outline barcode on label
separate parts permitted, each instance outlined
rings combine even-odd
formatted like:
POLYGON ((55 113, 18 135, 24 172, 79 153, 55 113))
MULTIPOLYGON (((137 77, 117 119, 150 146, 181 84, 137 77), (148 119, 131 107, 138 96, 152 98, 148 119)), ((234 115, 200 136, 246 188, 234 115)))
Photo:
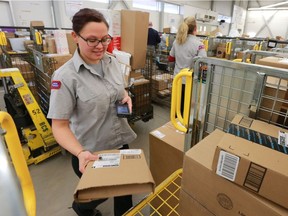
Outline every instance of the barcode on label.
POLYGON ((260 188, 266 172, 266 168, 263 167, 253 163, 251 163, 245 180, 244 185, 245 186, 250 189, 256 192, 258 192, 260 188))
POLYGON ((216 173, 220 176, 221 176, 231 181, 234 181, 236 176, 237 171, 239 162, 239 157, 229 153, 221 150, 219 156, 216 173))
POLYGON ((123 155, 123 159, 139 159, 142 157, 139 155, 123 155))

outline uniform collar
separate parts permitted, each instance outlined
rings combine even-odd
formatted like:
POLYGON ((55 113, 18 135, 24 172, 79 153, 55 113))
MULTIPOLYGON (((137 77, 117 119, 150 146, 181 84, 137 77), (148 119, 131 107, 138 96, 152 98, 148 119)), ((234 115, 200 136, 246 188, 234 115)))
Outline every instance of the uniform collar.
MULTIPOLYGON (((86 68, 90 70, 91 68, 90 66, 86 64, 79 54, 78 49, 79 48, 77 48, 74 53, 73 57, 72 57, 74 65, 75 68, 77 72, 79 72, 82 65, 86 68)), ((110 63, 111 63, 112 59, 111 61, 111 56, 109 56, 109 55, 105 53, 102 59, 100 60, 103 66, 103 70, 105 71, 106 65, 110 63)))

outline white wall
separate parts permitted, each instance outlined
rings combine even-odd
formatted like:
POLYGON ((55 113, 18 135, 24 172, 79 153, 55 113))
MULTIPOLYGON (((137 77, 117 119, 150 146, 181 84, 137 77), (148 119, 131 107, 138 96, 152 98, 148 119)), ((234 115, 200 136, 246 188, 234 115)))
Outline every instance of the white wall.
POLYGON ((283 10, 273 11, 268 10, 266 11, 248 11, 247 13, 247 17, 245 25, 245 33, 250 34, 254 34, 259 33, 255 36, 260 37, 269 37, 274 38, 277 36, 281 36, 287 39, 288 24, 287 26, 288 15, 287 11, 283 10), (265 23, 264 18, 268 24, 268 29, 265 25, 265 23), (259 30, 264 29, 261 31, 259 30))
POLYGON ((39 20, 44 22, 45 27, 55 27, 53 20, 52 7, 51 1, 11 1, 12 3, 13 12, 15 20, 15 25, 18 26, 22 26, 26 27, 30 26, 30 21, 35 21, 35 20, 39 21, 39 20))
POLYGON ((9 2, 5 1, 0 1, 0 9, 1 7, 0 18, 1 26, 13 26, 13 20, 9 4, 9 2))

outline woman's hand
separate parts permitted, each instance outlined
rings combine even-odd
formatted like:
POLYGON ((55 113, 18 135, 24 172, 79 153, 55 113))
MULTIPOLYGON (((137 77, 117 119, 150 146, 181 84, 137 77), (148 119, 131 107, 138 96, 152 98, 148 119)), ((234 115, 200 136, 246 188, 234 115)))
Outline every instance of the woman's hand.
POLYGON ((83 151, 79 153, 77 157, 78 157, 79 161, 79 171, 82 173, 84 173, 85 169, 87 165, 90 161, 94 161, 98 159, 98 156, 91 153, 92 152, 87 151, 83 151))
POLYGON ((124 97, 121 102, 123 104, 127 103, 129 108, 130 113, 132 113, 132 101, 130 97, 131 96, 129 96, 127 91, 125 91, 125 93, 124 97))

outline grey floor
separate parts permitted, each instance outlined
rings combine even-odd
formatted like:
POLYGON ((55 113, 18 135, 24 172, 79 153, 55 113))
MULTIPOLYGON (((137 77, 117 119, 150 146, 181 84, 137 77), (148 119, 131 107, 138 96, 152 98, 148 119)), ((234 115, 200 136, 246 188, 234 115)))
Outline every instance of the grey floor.
MULTIPOLYGON (((74 216, 76 215, 73 210, 69 208, 73 200, 73 193, 77 185, 78 179, 73 172, 71 167, 70 160, 71 155, 67 153, 66 155, 60 154, 46 160, 36 165, 30 165, 29 167, 36 192, 37 206, 37 216, 74 216)), ((153 104, 154 110, 154 118, 145 123, 141 121, 135 122, 132 127, 138 136, 134 142, 130 144, 130 148, 140 148, 144 151, 146 158, 149 164, 149 132, 161 126, 169 121, 169 115, 170 109, 166 106, 153 104)), ((113 216, 113 199, 110 199, 99 206, 99 208, 104 216, 113 216)), ((134 205, 146 195, 144 194, 133 196, 134 205)))

